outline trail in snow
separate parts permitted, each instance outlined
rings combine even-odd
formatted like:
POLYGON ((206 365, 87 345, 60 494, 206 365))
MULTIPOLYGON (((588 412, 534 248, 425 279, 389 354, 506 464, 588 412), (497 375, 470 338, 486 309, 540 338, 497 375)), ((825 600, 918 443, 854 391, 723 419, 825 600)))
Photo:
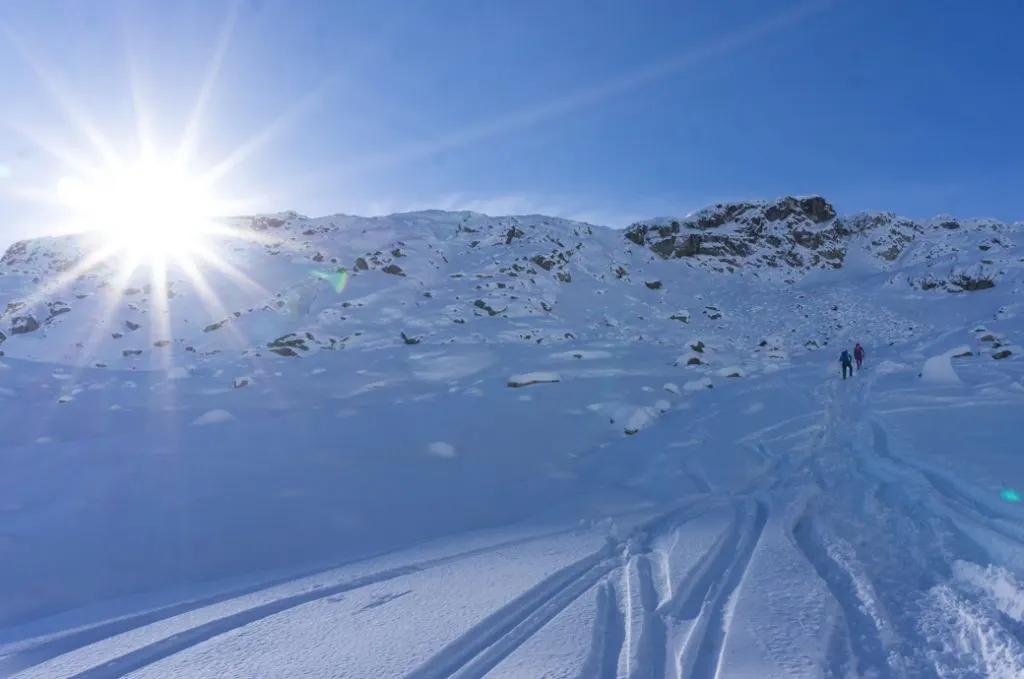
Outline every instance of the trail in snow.
MULTIPOLYGON (((993 520, 1000 513, 986 505, 963 501, 963 494, 937 483, 912 465, 900 461, 889 452, 883 426, 870 415, 871 378, 850 384, 848 389, 833 388, 820 449, 809 460, 822 487, 822 494, 808 503, 807 510, 794 527, 794 537, 842 607, 847 631, 847 642, 857 676, 910 677, 935 664, 944 644, 960 630, 934 631, 923 624, 949 614, 936 608, 931 593, 949 580, 958 562, 992 563, 991 555, 957 524, 972 520, 980 505, 982 515, 993 520), (950 506, 948 511, 935 511, 936 502, 950 506)), ((1019 644, 1019 624, 987 630, 997 643, 1015 647, 1019 644)), ((1014 652, 1013 671, 1024 672, 1024 655, 1014 652)))

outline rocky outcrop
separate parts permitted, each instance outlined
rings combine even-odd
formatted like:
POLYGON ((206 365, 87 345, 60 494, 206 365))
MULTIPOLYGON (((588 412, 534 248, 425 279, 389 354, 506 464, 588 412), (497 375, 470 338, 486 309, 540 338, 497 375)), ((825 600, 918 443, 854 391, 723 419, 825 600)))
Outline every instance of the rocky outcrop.
POLYGON ((18 316, 13 318, 9 330, 12 335, 23 334, 29 333, 39 329, 40 325, 34 316, 28 315, 23 316, 18 316))
MULTIPOLYGON (((745 202, 718 204, 695 213, 684 219, 662 219, 636 223, 624 231, 626 239, 650 250, 663 259, 690 259, 692 263, 717 271, 784 269, 805 272, 814 269, 842 268, 852 247, 857 247, 876 259, 881 269, 893 268, 927 232, 955 233, 959 236, 977 234, 979 240, 968 248, 951 245, 946 238, 925 239, 921 248, 917 248, 914 263, 930 267, 946 263, 959 252, 984 253, 1013 246, 1007 233, 1014 227, 987 220, 960 221, 945 216, 922 222, 898 217, 893 213, 861 213, 840 217, 824 198, 814 196, 802 198, 787 197, 775 201, 745 202)), ((991 277, 949 277, 941 284, 929 278, 910 283, 920 289, 944 287, 954 291, 981 290, 996 284, 991 277)))
POLYGON ((730 267, 748 266, 755 262, 771 267, 789 266, 794 267, 838 267, 845 254, 845 238, 850 232, 850 225, 837 219, 834 207, 822 198, 815 196, 803 198, 788 197, 772 202, 747 202, 720 204, 704 209, 682 220, 647 222, 635 224, 626 230, 625 237, 636 244, 647 247, 664 259, 685 258, 704 256, 718 259, 730 267))
POLYGON ((913 288, 924 291, 934 290, 938 289, 953 293, 964 292, 972 292, 989 289, 996 286, 997 273, 980 266, 969 268, 956 268, 943 275, 932 273, 916 277, 909 277, 908 281, 913 288))

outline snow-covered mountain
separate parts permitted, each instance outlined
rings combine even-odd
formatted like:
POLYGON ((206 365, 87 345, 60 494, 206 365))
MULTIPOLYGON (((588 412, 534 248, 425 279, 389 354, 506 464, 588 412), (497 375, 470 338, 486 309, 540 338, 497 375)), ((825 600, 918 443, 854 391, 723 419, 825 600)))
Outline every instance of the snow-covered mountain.
POLYGON ((884 213, 841 216, 822 198, 720 204, 686 217, 654 219, 619 230, 540 216, 501 217, 443 212, 310 219, 291 213, 232 219, 239 236, 211 242, 208 258, 161 272, 96 259, 104 244, 91 234, 17 242, 0 261, 0 331, 0 678, 252 678, 313 677, 674 679, 1024 676, 1024 456, 1019 455, 1024 393, 1023 225, 948 218, 915 221, 884 213), (865 366, 842 381, 837 356, 856 341, 868 350, 865 366))
MULTIPOLYGON (((947 218, 918 222, 883 213, 839 217, 822 197, 717 205, 681 219, 653 219, 622 231, 542 216, 493 217, 472 213, 418 212, 371 219, 339 215, 311 220, 292 213, 230 220, 241 237, 214 243, 215 261, 202 261, 195 271, 174 267, 158 283, 147 268, 125 277, 120 259, 84 267, 101 244, 93 237, 68 236, 15 243, 0 260, 0 293, 7 301, 0 322, 3 352, 11 357, 105 367, 196 367, 215 354, 256 359, 275 356, 302 357, 324 350, 481 342, 554 344, 578 341, 639 341, 678 346, 707 332, 729 338, 729 349, 744 353, 757 349, 766 334, 783 336, 786 347, 823 345, 852 322, 848 310, 851 302, 820 287, 874 275, 880 288, 898 296, 931 291, 925 299, 1001 285, 1017 291, 1023 264, 1015 240, 1023 225, 947 218), (748 318, 772 308, 753 331, 748 318)), ((875 343, 901 340, 910 319, 896 315, 881 301, 873 314, 860 318, 854 332, 875 343)))

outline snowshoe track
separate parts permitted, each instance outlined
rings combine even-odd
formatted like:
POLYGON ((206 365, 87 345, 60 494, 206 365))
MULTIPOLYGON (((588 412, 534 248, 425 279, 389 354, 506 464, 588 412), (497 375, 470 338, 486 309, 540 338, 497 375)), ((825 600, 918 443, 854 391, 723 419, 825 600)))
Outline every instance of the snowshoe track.
POLYGON ((834 677, 846 676, 847 657, 852 655, 856 676, 876 676, 882 679, 891 676, 886 658, 886 652, 876 624, 866 612, 853 577, 830 553, 814 514, 808 505, 793 527, 792 532, 795 543, 821 579, 840 608, 846 633, 840 647, 832 649, 832 656, 829 661, 834 677))

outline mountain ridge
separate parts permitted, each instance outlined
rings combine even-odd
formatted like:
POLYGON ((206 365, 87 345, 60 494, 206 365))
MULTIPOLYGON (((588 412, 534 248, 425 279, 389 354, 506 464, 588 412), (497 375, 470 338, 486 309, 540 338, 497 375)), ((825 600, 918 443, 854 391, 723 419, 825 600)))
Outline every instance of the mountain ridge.
MULTIPOLYGON (((771 299, 808 319, 799 344, 826 342, 843 312, 825 295, 796 304, 781 298, 802 287, 844 280, 836 276, 878 276, 879 284, 901 294, 973 293, 999 285, 1019 286, 1021 262, 1014 236, 1024 229, 1024 222, 1005 224, 989 219, 956 219, 945 215, 921 222, 886 213, 840 215, 821 195, 713 204, 684 217, 643 220, 622 230, 546 215, 491 216, 468 211, 425 210, 370 218, 346 215, 311 218, 290 211, 225 219, 242 237, 211 241, 214 257, 197 267, 171 266, 162 278, 143 268, 126 274, 122 258, 91 264, 103 244, 96 233, 51 237, 15 242, 0 259, 0 292, 6 305, 0 315, 0 349, 12 357, 104 367, 159 368, 226 353, 246 359, 305 356, 323 350, 487 341, 545 343, 633 339, 661 344, 685 343, 679 327, 731 329, 739 347, 764 338, 744 338, 740 321, 748 309, 716 307, 726 285, 741 285, 748 300, 771 299), (398 334, 383 330, 397 318, 405 328, 398 334)), ((900 340, 895 318, 864 330, 887 342, 900 340)))

